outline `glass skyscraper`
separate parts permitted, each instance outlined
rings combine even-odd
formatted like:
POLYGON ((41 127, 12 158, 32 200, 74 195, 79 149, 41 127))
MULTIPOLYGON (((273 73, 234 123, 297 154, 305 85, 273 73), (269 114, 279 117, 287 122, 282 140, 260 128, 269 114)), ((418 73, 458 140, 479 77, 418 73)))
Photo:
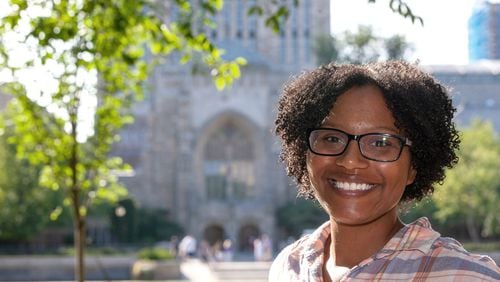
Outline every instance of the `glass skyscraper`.
POLYGON ((472 62, 480 60, 496 60, 500 59, 500 3, 494 3, 484 0, 482 1, 478 1, 473 8, 473 11, 469 20, 468 26, 469 32, 469 60, 472 62))

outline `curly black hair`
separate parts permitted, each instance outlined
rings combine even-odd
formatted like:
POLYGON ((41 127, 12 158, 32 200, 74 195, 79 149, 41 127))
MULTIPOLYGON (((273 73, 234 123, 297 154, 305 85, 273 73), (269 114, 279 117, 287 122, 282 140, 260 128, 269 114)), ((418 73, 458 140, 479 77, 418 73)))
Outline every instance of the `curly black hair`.
POLYGON ((278 103, 278 112, 275 124, 275 132, 282 142, 281 160, 285 163, 288 175, 297 180, 299 196, 313 197, 314 191, 310 183, 306 167, 307 133, 309 129, 319 127, 332 108, 337 98, 352 87, 370 85, 378 86, 383 94, 386 104, 396 120, 395 126, 402 130, 412 142, 410 149, 413 165, 417 172, 415 181, 406 187, 401 201, 418 201, 434 191, 434 184, 442 182, 445 177, 445 168, 452 168, 459 161, 456 153, 460 143, 458 133, 452 120, 455 111, 447 88, 440 84, 437 80, 414 65, 401 61, 389 61, 362 65, 340 64, 329 64, 301 74, 285 85, 283 93, 278 103))

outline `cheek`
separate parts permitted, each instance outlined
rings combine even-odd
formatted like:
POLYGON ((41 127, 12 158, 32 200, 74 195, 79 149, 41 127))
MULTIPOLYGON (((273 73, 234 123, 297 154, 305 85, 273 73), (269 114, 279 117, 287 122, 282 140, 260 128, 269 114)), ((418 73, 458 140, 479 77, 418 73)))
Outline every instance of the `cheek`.
POLYGON ((307 175, 310 183, 313 187, 313 189, 315 185, 313 184, 315 175, 317 170, 317 166, 315 160, 314 162, 314 157, 312 157, 308 154, 306 158, 306 163, 307 175))
POLYGON ((399 189, 403 192, 407 185, 412 183, 414 179, 414 170, 409 166, 411 165, 403 163, 399 164, 392 164, 394 165, 389 164, 383 167, 384 172, 383 172, 386 183, 393 187, 392 189, 399 189))
POLYGON ((328 165, 324 158, 319 157, 308 153, 306 160, 307 177, 312 189, 313 189, 315 194, 318 192, 318 188, 321 188, 321 185, 319 183, 322 173, 328 165))
POLYGON ((408 150, 404 150, 402 155, 400 161, 401 159, 402 164, 401 175, 404 176, 404 181, 405 187, 408 185, 412 184, 415 180, 415 179, 417 172, 413 165, 411 160, 412 158, 410 153, 408 150))
POLYGON ((417 173, 416 169, 415 169, 412 164, 410 168, 409 167, 408 177, 406 185, 408 185, 412 184, 415 180, 417 173))
POLYGON ((331 168, 332 164, 330 158, 326 158, 321 156, 315 155, 311 153, 307 153, 306 158, 306 166, 307 172, 310 178, 310 180, 312 180, 322 174, 323 171, 328 168, 331 168))
POLYGON ((317 171, 317 170, 320 165, 320 160, 318 160, 317 156, 309 152, 307 152, 306 155, 306 165, 307 171, 309 175, 313 174, 313 172, 317 171))

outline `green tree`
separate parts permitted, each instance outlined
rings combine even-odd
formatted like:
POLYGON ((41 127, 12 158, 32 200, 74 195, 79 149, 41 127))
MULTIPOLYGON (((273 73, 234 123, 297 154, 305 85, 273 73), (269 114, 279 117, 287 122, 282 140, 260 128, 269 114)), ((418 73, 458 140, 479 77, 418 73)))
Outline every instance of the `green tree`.
POLYGON ((327 64, 333 61, 336 61, 339 57, 339 52, 338 43, 335 37, 328 35, 320 35, 315 39, 314 46, 314 52, 316 56, 317 62, 315 62, 319 65, 327 64))
POLYGON ((151 243, 168 240, 173 236, 181 237, 184 233, 182 227, 177 223, 167 220, 166 211, 159 209, 143 208, 137 207, 132 199, 125 199, 120 201, 118 205, 111 210, 111 228, 112 234, 117 241, 124 243, 151 243))
POLYGON ((25 242, 30 239, 45 227, 49 220, 48 214, 55 207, 50 204, 54 204, 53 193, 48 193, 38 187, 38 179, 39 169, 30 165, 24 160, 20 160, 15 157, 15 148, 12 144, 8 144, 6 139, 12 134, 4 130, 0 137, 0 203, 2 203, 0 210, 0 241, 5 242, 25 242))
POLYGON ((428 218, 434 228, 438 231, 444 236, 452 237, 457 238, 461 238, 465 239, 467 237, 467 233, 464 227, 463 220, 461 216, 457 215, 448 217, 445 221, 439 220, 437 217, 438 208, 433 197, 430 196, 423 199, 419 202, 413 203, 407 203, 401 207, 401 212, 400 216, 403 222, 408 223, 412 222, 416 220, 421 217, 425 217, 428 218))
POLYGON ((401 35, 395 35, 385 39, 383 43, 385 48, 384 48, 387 54, 387 59, 403 59, 406 57, 406 53, 407 53, 412 50, 413 46, 409 43, 407 42, 405 37, 401 35))
MULTIPOLYGON (((19 77, 26 69, 44 67, 55 68, 50 74, 56 83, 52 92, 26 93, 23 85, 16 83, 5 86, 3 91, 14 95, 12 104, 18 114, 10 120, 14 133, 8 140, 16 145, 18 157, 28 160, 30 164, 41 168, 40 184, 49 188, 63 191, 66 197, 63 203, 72 207, 75 231, 76 267, 76 279, 84 281, 84 249, 86 229, 86 216, 93 203, 100 200, 115 201, 126 194, 126 190, 119 184, 113 171, 130 169, 117 158, 110 158, 108 154, 113 143, 118 140, 118 130, 124 125, 133 121, 129 111, 131 103, 142 94, 142 84, 147 77, 147 64, 144 58, 145 46, 154 54, 168 54, 174 51, 182 52, 183 61, 199 53, 203 62, 214 69, 214 79, 218 87, 222 87, 240 74, 238 68, 244 61, 225 62, 221 58, 221 53, 202 35, 193 35, 183 23, 192 11, 188 1, 176 1, 180 9, 179 21, 167 26, 153 13, 158 10, 153 2, 143 1, 33 1, 11 0, 11 12, 3 17, 0 24, 0 64, 11 71, 14 77, 19 77), (88 120, 84 107, 87 102, 98 99, 94 114, 92 132, 85 133, 83 127, 88 120), (12 55, 18 46, 33 51, 20 60, 12 55), (97 76, 99 77, 98 98, 96 94, 97 76), (16 40, 17 45, 11 45, 16 40)), ((220 1, 211 1, 206 8, 220 9, 220 1)), ((64 207, 58 207, 52 215, 56 216, 64 207)))
POLYGON ((289 236, 299 237, 305 229, 315 228, 328 220, 328 216, 321 207, 317 201, 305 199, 297 199, 293 202, 289 202, 277 209, 276 213, 277 223, 289 236))
POLYGON ((345 31, 342 37, 341 43, 341 47, 343 51, 341 54, 340 59, 342 61, 358 64, 366 62, 370 62, 377 61, 380 56, 379 50, 382 49, 378 45, 379 40, 374 34, 372 29, 370 26, 366 26, 360 25, 355 33, 349 31, 345 31))
POLYGON ((458 216, 462 217, 472 240, 479 241, 483 237, 500 234, 500 207, 498 203, 500 199, 500 155, 500 141, 494 131, 490 122, 476 120, 462 132, 461 141, 461 148, 458 154, 460 159, 456 167, 447 171, 446 178, 442 186, 435 190, 434 200, 438 208, 437 217, 443 221, 458 216))
MULTIPOLYGON (((201 25, 214 25, 209 18, 222 8, 223 0, 196 2, 178 0, 174 2, 139 0, 82 0, 40 1, 10 0, 10 10, 0 20, 0 66, 11 71, 14 83, 4 86, 3 91, 14 95, 13 104, 17 113, 10 122, 15 133, 8 141, 16 145, 18 156, 41 168, 40 185, 65 192, 64 204, 71 207, 75 231, 74 236, 76 255, 75 275, 78 281, 84 281, 84 252, 87 215, 91 206, 100 200, 115 202, 126 195, 126 190, 118 182, 114 171, 131 169, 121 159, 108 157, 111 147, 118 139, 118 132, 124 125, 132 122, 130 111, 131 104, 142 96, 143 84, 152 65, 150 61, 146 61, 146 52, 153 55, 164 56, 175 52, 181 55, 181 63, 196 60, 207 66, 216 86, 221 89, 241 75, 239 67, 245 63, 242 57, 228 62, 222 59, 223 52, 214 46, 202 32, 196 32, 201 25), (32 89, 27 93, 22 75, 27 69, 51 69, 47 83, 51 84, 51 89, 32 89), (175 19, 163 19, 163 15, 176 9, 175 19), (15 53, 20 48, 25 51, 22 58, 16 57, 15 53), (98 105, 86 109, 92 103, 98 105), (90 122, 90 128, 84 128, 90 122)), ((266 24, 275 29, 287 16, 287 9, 277 4, 278 10, 269 12, 256 6, 248 12, 266 16, 266 24)), ((55 217, 65 208, 59 207, 51 215, 55 217)))
POLYGON ((403 35, 396 35, 386 38, 375 35, 371 27, 367 26, 359 26, 357 32, 351 32, 347 31, 337 36, 325 35, 320 36, 315 40, 314 49, 317 59, 317 64, 325 64, 334 61, 353 63, 357 64, 370 62, 379 60, 380 58, 387 59, 403 59, 412 51, 412 44, 408 43, 403 35))

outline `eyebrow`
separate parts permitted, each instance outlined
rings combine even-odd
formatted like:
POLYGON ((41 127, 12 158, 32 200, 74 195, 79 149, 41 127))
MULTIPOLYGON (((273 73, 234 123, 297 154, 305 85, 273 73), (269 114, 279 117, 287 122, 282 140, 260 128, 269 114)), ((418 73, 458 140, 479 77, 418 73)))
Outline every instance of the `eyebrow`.
MULTIPOLYGON (((381 127, 372 128, 368 130, 367 130, 359 134, 376 133, 387 133, 392 134, 401 135, 404 133, 396 127, 392 128, 391 128, 383 126, 381 127)), ((327 124, 322 123, 319 127, 338 129, 346 132, 347 133, 352 134, 351 130, 346 130, 343 128, 335 125, 327 124)))

